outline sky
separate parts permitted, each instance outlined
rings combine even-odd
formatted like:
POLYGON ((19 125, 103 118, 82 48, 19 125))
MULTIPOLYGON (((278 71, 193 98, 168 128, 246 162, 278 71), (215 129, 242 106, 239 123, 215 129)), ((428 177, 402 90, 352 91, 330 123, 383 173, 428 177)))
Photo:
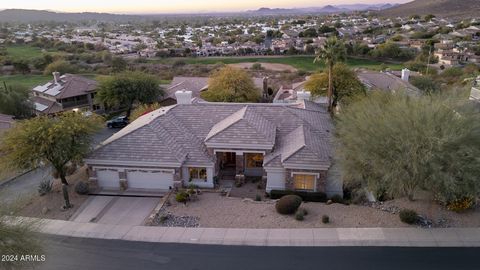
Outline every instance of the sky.
POLYGON ((47 10, 67 12, 99 12, 137 14, 139 13, 148 14, 158 13, 205 12, 242 11, 256 9, 261 7, 280 8, 307 7, 317 7, 327 5, 367 3, 404 3, 412 0, 311 0, 80 0, 64 0, 60 1, 56 0, 0 0, 0 9, 8 9, 13 8, 47 10))

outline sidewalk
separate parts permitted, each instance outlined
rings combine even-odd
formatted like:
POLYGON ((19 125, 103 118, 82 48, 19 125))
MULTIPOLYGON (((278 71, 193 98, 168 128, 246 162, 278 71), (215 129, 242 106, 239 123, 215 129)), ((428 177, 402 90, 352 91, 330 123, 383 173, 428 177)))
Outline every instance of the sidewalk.
POLYGON ((168 227, 110 225, 102 224, 74 222, 70 221, 26 218, 39 221, 38 231, 42 233, 78 237, 152 242, 173 243, 231 245, 270 246, 393 246, 416 247, 480 247, 480 228, 459 228, 437 229, 403 228, 323 228, 301 229, 248 229, 214 228, 192 228, 168 227))

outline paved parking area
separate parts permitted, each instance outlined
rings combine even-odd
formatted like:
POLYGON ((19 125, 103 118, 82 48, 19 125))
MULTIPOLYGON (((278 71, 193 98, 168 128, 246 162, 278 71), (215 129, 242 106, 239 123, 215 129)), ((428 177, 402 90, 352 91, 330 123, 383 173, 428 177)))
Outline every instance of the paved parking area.
POLYGON ((70 219, 75 222, 94 223, 116 225, 128 225, 132 226, 139 225, 143 225, 146 219, 159 202, 161 198, 141 197, 102 196, 92 196, 85 202, 85 206, 79 209, 77 213, 70 219))

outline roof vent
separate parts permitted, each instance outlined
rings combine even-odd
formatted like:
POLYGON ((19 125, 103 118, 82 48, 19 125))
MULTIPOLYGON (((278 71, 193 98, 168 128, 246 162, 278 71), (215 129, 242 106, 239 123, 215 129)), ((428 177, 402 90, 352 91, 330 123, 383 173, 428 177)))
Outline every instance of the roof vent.
POLYGON ((404 81, 408 82, 409 80, 410 74, 410 70, 406 68, 405 68, 401 70, 403 71, 402 72, 401 76, 402 75, 401 79, 404 81))
POLYGON ((177 100, 177 104, 192 104, 192 91, 180 90, 181 91, 176 91, 175 94, 177 100))

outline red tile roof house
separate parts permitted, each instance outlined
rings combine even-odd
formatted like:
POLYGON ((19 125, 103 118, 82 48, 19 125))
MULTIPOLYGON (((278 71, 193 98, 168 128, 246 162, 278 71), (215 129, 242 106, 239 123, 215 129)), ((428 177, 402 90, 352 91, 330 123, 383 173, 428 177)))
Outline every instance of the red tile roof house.
POLYGON ((302 101, 296 104, 242 103, 214 103, 192 100, 192 93, 187 91, 178 91, 176 96, 177 104, 159 109, 141 117, 108 139, 93 151, 85 161, 89 168, 91 183, 105 190, 156 191, 166 191, 174 188, 193 184, 201 188, 214 188, 217 181, 221 184, 229 175, 244 176, 259 176, 266 180, 266 191, 277 190, 297 190, 328 193, 327 195, 342 194, 342 182, 328 178, 327 174, 332 164, 332 140, 333 127, 330 117, 325 108, 320 105, 307 101, 302 101))
POLYGON ((93 103, 96 91, 97 85, 96 81, 81 76, 69 74, 65 74, 61 76, 58 72, 53 72, 53 80, 43 85, 36 86, 32 91, 34 96, 32 97, 35 109, 36 115, 48 115, 74 109, 95 111, 101 108, 93 103))

